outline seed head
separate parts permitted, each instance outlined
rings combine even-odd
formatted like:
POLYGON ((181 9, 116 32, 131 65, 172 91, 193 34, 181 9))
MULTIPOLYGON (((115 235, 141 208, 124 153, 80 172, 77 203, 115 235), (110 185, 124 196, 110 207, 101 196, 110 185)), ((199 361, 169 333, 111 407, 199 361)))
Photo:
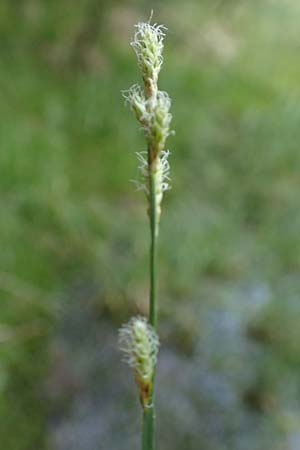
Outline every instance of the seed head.
POLYGON ((139 317, 134 317, 126 324, 121 327, 119 331, 119 346, 124 356, 124 360, 128 365, 134 369, 138 383, 144 385, 151 382, 154 372, 157 360, 157 356, 159 347, 159 339, 155 331, 145 318, 137 316, 139 317))
POLYGON ((166 28, 164 26, 160 25, 141 22, 136 25, 136 32, 133 40, 131 44, 136 54, 138 62, 146 86, 148 86, 149 94, 151 94, 151 90, 156 84, 163 60, 163 56, 162 56, 164 44, 163 43, 166 28))
MULTIPOLYGON (((151 122, 149 128, 148 137, 149 143, 155 153, 155 157, 160 154, 161 151, 164 150, 165 144, 167 139, 170 134, 170 127, 172 116, 170 112, 171 102, 169 95, 165 92, 161 91, 158 91, 155 103, 152 111, 151 118, 151 122)), ((153 101, 150 98, 149 102, 153 101)))
MULTIPOLYGON (((171 189, 170 182, 170 167, 168 159, 170 154, 170 150, 162 150, 158 158, 153 175, 155 182, 155 193, 156 215, 156 219, 159 224, 161 212, 161 205, 163 197, 164 192, 171 189)), ((135 184, 138 190, 144 191, 149 200, 150 192, 150 179, 149 166, 147 158, 147 152, 138 152, 136 153, 139 163, 140 178, 137 180, 132 180, 135 184)))

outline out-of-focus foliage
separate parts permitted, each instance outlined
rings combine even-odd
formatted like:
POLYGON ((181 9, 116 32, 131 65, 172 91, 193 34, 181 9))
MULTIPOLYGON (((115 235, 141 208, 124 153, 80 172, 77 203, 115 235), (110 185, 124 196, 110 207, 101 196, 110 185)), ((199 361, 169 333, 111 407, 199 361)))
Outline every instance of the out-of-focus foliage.
MULTIPOLYGON (((160 438, 163 449, 298 450, 300 437, 299 369, 300 270, 300 151, 300 86, 299 33, 300 5, 296 0, 152 2, 136 1, 63 0, 59 2, 2 0, 0 7, 1 96, 0 109, 0 178, 1 182, 0 259, 0 443, 7 450, 45 449, 57 417, 70 414, 73 391, 60 388, 60 404, 53 393, 53 382, 49 380, 54 360, 51 350, 58 334, 73 336, 69 329, 61 331, 61 316, 88 299, 101 327, 104 316, 118 325, 132 311, 145 311, 147 302, 148 227, 144 200, 128 180, 137 177, 135 151, 142 150, 143 140, 129 111, 123 107, 120 90, 138 80, 138 70, 129 44, 135 21, 147 19, 153 6, 155 20, 169 26, 161 88, 171 93, 176 136, 170 140, 173 189, 164 201, 160 249, 160 290, 163 351, 161 357, 160 438)), ((108 377, 98 360, 96 394, 100 401, 104 386, 114 399, 115 376, 108 377)), ((125 449, 127 417, 123 418, 120 435, 110 430, 105 448, 125 449)), ((89 322, 74 320, 82 338, 90 333, 89 322)), ((75 372, 80 357, 71 343, 75 372)), ((91 354, 97 360, 93 341, 88 340, 91 354)), ((51 450, 83 448, 60 445, 51 450)), ((117 405, 113 421, 118 421, 117 405)))

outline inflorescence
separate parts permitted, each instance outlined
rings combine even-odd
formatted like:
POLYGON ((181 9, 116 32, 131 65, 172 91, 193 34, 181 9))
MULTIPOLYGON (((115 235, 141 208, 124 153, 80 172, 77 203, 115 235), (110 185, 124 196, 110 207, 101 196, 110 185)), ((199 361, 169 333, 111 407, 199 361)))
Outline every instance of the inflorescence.
POLYGON ((156 222, 159 223, 163 193, 170 188, 169 166, 168 159, 170 152, 165 149, 166 140, 171 133, 170 128, 172 117, 170 112, 171 102, 169 95, 166 92, 158 90, 158 77, 163 61, 164 36, 166 28, 161 25, 146 23, 137 24, 133 42, 131 44, 136 54, 139 67, 141 71, 144 84, 144 90, 138 84, 134 84, 129 90, 123 91, 123 95, 130 106, 141 126, 145 134, 147 145, 147 152, 141 152, 137 154, 140 164, 141 181, 136 182, 138 189, 143 190, 146 194, 150 203, 150 178, 153 176, 155 188, 156 222))

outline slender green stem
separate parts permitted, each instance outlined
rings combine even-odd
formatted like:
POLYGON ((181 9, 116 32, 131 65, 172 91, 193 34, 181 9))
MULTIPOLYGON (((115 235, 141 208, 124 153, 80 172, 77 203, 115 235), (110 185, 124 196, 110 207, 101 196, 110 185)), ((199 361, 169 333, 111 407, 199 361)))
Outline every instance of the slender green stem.
POLYGON ((149 304, 150 308, 149 315, 149 320, 152 326, 156 329, 157 315, 157 305, 156 299, 157 295, 156 280, 156 265, 157 241, 158 233, 157 214, 155 176, 151 172, 150 177, 150 227, 151 233, 150 256, 150 289, 149 304))
MULTIPOLYGON (((150 251, 150 280, 149 309, 149 321, 154 328, 156 328, 157 316, 157 306, 156 301, 157 297, 156 292, 156 258, 157 248, 158 226, 157 215, 155 175, 153 170, 150 170, 149 185, 149 201, 150 205, 149 210, 151 238, 150 251)), ((149 404, 143 411, 142 449, 143 450, 155 450, 154 436, 155 432, 155 411, 154 402, 155 380, 155 373, 152 380, 152 390, 151 397, 149 400, 149 404)), ((150 160, 149 162, 149 166, 151 169, 150 160)))
POLYGON ((154 450, 154 418, 155 420, 154 413, 154 406, 152 406, 145 409, 144 408, 143 415, 143 420, 142 441, 142 450, 154 450))

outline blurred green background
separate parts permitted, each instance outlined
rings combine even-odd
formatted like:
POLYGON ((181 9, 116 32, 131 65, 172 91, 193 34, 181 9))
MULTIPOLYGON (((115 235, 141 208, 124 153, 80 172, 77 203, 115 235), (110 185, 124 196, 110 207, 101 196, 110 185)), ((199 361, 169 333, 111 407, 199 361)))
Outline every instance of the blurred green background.
POLYGON ((164 199, 160 244, 160 331, 162 343, 158 380, 158 428, 159 450, 300 450, 300 231, 300 151, 300 74, 299 41, 300 3, 296 0, 192 0, 188 1, 78 0, 2 0, 0 4, 0 143, 1 216, 0 227, 0 443, 4 450, 83 450, 139 448, 140 413, 135 386, 128 369, 121 364, 116 342, 117 328, 133 314, 147 312, 148 225, 144 199, 129 180, 137 177, 136 151, 144 150, 144 140, 132 114, 124 106, 120 91, 141 80, 130 44, 135 22, 147 19, 154 8, 154 20, 169 27, 160 87, 172 97, 173 127, 177 134, 168 141, 171 151, 172 189, 164 199))

